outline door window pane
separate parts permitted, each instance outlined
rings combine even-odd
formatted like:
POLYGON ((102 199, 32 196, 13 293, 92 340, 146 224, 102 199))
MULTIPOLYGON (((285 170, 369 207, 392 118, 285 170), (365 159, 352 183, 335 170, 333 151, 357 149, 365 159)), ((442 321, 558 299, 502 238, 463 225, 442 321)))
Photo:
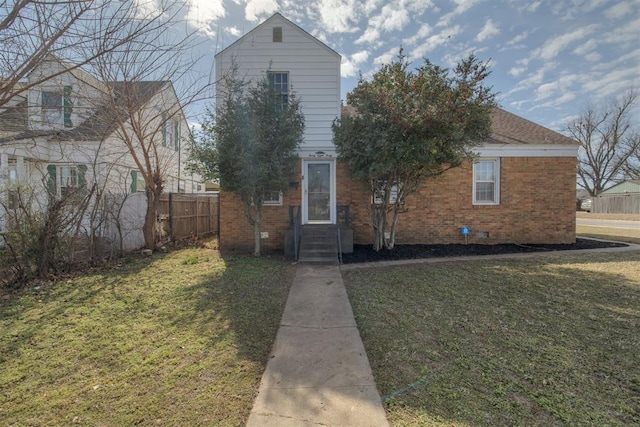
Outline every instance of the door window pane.
POLYGON ((330 210, 331 197, 330 182, 330 164, 309 164, 307 176, 308 178, 308 221, 331 221, 330 210))

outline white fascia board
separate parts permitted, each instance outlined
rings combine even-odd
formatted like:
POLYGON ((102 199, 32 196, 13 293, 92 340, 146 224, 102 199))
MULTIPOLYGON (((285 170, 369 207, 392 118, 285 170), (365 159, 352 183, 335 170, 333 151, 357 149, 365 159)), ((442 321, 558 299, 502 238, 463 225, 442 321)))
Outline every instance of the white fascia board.
POLYGON ((328 157, 326 158, 338 157, 334 146, 311 146, 303 145, 297 149, 298 155, 302 158, 321 158, 328 157))
POLYGON ((569 145, 529 144, 524 145, 504 144, 491 144, 484 146, 475 148, 474 151, 481 157, 577 157, 579 145, 569 145))

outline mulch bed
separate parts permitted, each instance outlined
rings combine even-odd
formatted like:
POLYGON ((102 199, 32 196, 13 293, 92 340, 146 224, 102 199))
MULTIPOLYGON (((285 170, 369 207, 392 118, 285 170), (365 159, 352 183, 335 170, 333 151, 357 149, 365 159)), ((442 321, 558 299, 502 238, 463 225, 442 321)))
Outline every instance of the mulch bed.
POLYGON ((349 254, 343 254, 343 264, 411 259, 484 255, 540 252, 608 248, 629 246, 623 243, 605 242, 595 240, 578 238, 574 244, 550 244, 546 245, 538 244, 525 245, 511 244, 484 245, 478 244, 471 244, 405 245, 396 245, 392 251, 384 249, 377 252, 373 250, 372 245, 354 245, 354 252, 349 254))

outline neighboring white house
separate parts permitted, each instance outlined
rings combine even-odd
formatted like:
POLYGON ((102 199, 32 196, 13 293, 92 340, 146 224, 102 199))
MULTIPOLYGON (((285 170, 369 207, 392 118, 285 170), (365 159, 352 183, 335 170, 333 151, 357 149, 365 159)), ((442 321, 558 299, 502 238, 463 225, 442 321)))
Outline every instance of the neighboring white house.
POLYGON ((11 208, 10 193, 19 186, 42 190, 41 202, 45 198, 47 186, 52 195, 63 196, 72 188, 97 186, 105 195, 125 197, 137 193, 144 194, 145 188, 143 176, 123 140, 123 133, 131 129, 132 121, 127 114, 131 109, 114 110, 112 101, 135 103, 137 114, 142 118, 135 123, 145 125, 148 139, 144 141, 135 140, 139 144, 148 144, 151 139, 159 142, 151 161, 158 165, 165 179, 164 192, 204 193, 204 186, 200 179, 184 170, 188 154, 187 142, 191 140, 189 128, 171 81, 156 81, 129 83, 100 81, 85 71, 71 68, 58 58, 50 57, 29 74, 26 84, 30 89, 0 110, 0 196, 3 202, 0 206, 0 231, 5 227, 2 206, 11 208))

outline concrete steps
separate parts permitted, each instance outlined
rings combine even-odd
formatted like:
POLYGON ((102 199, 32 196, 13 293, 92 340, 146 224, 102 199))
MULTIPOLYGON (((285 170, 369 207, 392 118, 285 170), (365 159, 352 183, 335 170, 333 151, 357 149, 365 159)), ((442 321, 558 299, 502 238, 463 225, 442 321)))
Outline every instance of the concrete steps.
POLYGON ((313 265, 338 265, 338 255, 337 232, 335 225, 305 225, 301 227, 301 236, 298 262, 313 265))

